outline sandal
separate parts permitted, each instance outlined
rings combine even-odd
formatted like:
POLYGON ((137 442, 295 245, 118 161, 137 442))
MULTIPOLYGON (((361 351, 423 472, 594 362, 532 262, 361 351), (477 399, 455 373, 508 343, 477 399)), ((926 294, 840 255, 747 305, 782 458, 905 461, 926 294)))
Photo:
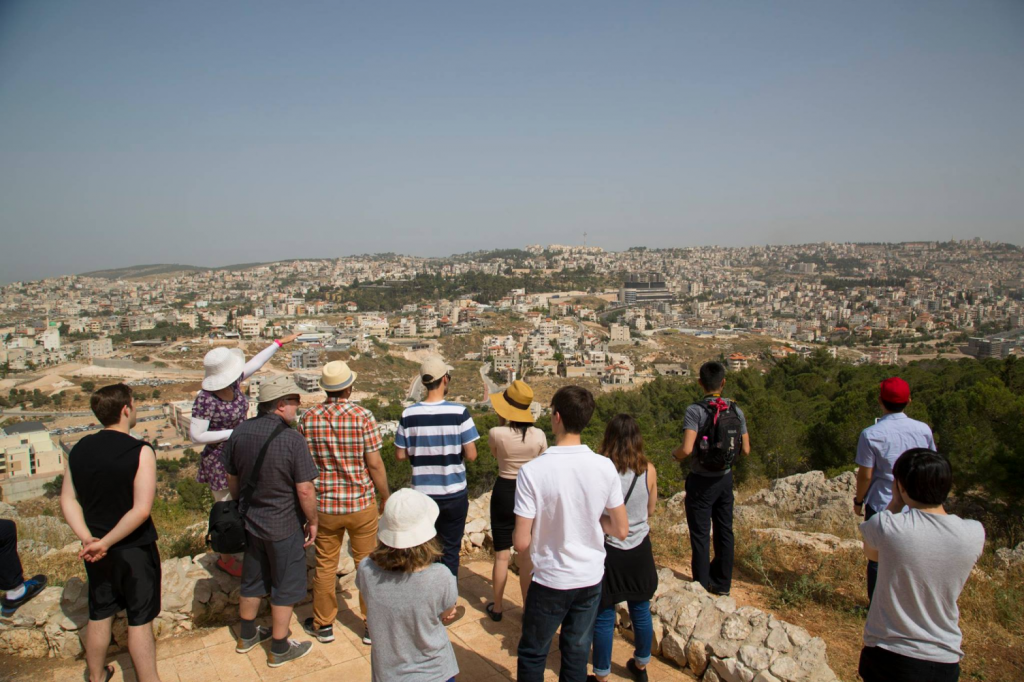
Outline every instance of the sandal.
POLYGON ((488 615, 492 621, 496 622, 500 622, 502 620, 503 612, 496 612, 492 609, 495 605, 495 602, 491 602, 486 605, 485 610, 488 615))
MULTIPOLYGON (((104 682, 109 682, 113 677, 115 673, 115 668, 112 666, 105 666, 106 676, 104 682)), ((89 678, 89 673, 87 668, 86 670, 84 679, 88 682, 89 678)))
POLYGON ((230 575, 234 577, 240 578, 242 574, 242 567, 236 558, 230 555, 221 555, 220 559, 217 561, 216 566, 230 575))

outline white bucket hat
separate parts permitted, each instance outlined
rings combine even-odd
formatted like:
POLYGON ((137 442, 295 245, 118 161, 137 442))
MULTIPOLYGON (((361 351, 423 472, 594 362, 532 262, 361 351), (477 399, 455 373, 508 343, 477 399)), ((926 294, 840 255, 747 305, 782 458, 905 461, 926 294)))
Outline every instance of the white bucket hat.
POLYGON ((205 375, 202 384, 203 389, 209 391, 216 391, 230 386, 241 378, 245 363, 245 359, 242 350, 237 348, 218 347, 211 350, 205 355, 203 363, 205 375))
POLYGON ((436 502, 426 495, 410 488, 405 488, 397 491, 389 497, 383 514, 379 522, 378 539, 383 544, 396 549, 400 549, 416 547, 428 541, 436 536, 435 522, 439 515, 439 508, 436 502))
POLYGON ((326 364, 322 369, 322 375, 319 381, 320 387, 326 391, 341 391, 351 386, 355 381, 357 374, 351 370, 345 362, 341 361, 333 361, 326 364))
POLYGON ((259 403, 265 403, 290 395, 298 395, 302 392, 289 375, 280 375, 263 382, 259 387, 258 400, 259 403))

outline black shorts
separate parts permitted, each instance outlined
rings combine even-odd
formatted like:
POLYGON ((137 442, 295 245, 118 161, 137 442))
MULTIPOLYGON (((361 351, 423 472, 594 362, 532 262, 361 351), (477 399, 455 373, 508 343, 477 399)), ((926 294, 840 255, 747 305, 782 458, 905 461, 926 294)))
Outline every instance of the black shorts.
POLYGON ((865 682, 891 682, 895 681, 906 682, 957 682, 960 675, 960 663, 942 663, 913 658, 878 647, 865 646, 861 653, 858 672, 865 682))
POLYGON ((306 552, 303 546, 305 539, 303 531, 299 530, 290 537, 277 541, 264 540, 246 532, 247 547, 244 554, 240 593, 244 597, 262 597, 269 594, 272 606, 292 606, 304 600, 307 595, 307 575, 306 552))
POLYGON ((123 610, 127 612, 127 618, 129 626, 140 626, 152 622, 161 611, 161 565, 157 544, 153 542, 139 547, 111 549, 105 557, 98 562, 85 564, 88 579, 89 619, 95 621, 107 619, 123 610))
POLYGON ((515 522, 514 506, 516 489, 516 479, 507 479, 499 477, 495 483, 490 501, 491 527, 494 551, 508 550, 512 547, 515 522))

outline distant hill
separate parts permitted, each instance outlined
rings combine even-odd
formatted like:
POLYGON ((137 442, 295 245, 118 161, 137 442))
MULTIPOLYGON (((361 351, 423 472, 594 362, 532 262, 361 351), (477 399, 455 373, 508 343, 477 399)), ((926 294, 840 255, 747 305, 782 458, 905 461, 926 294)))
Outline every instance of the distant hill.
POLYGON ((260 266, 267 263, 245 263, 218 267, 210 267, 176 264, 159 264, 139 265, 121 268, 94 271, 79 274, 82 276, 111 279, 139 279, 162 276, 169 277, 180 273, 219 270, 244 270, 260 266))

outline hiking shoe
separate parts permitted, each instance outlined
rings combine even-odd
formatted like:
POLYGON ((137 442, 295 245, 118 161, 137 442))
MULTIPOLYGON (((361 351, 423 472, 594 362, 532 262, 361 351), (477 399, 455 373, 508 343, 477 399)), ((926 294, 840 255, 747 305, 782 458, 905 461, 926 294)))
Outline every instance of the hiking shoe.
POLYGON ((47 576, 39 574, 24 582, 25 593, 19 599, 9 599, 5 597, 0 600, 0 606, 2 606, 2 617, 9 617, 13 615, 19 607, 23 605, 39 594, 47 586, 47 576))
POLYGON ((246 653, 265 641, 271 638, 272 632, 269 627, 261 626, 257 626, 257 633, 252 638, 246 639, 239 638, 236 645, 236 653, 246 653))
POLYGON ((303 620, 303 628, 306 633, 316 638, 321 643, 329 643, 334 641, 333 628, 332 624, 316 628, 313 616, 303 620))
POLYGON ((636 682, 648 682, 648 673, 646 667, 642 670, 637 667, 635 660, 631 658, 627 663, 627 668, 636 682))
POLYGON ((295 640, 288 640, 289 644, 289 648, 286 652, 278 654, 271 651, 268 660, 268 666, 272 668, 281 666, 286 663, 303 657, 309 654, 313 645, 311 641, 299 642, 295 640))
POLYGON ((364 625, 364 632, 362 636, 362 643, 365 645, 370 646, 372 643, 368 627, 368 625, 364 625))

